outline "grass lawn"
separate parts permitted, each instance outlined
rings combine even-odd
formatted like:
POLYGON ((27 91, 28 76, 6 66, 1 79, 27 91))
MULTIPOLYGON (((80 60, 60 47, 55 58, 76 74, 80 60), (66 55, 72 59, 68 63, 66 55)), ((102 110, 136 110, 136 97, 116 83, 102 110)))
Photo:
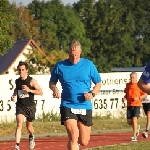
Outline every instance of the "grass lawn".
MULTIPOLYGON (((131 125, 130 127, 126 122, 126 118, 112 119, 108 117, 96 117, 92 119, 94 120, 93 121, 94 125, 93 124, 92 129, 93 131, 98 130, 105 132, 105 130, 115 129, 131 129, 131 125)), ((34 125, 35 134, 42 134, 59 133, 66 132, 64 126, 61 126, 60 123, 59 118, 54 118, 49 121, 48 117, 45 116, 44 119, 38 119, 35 121, 33 127, 34 125)), ((0 136, 9 136, 14 135, 15 130, 16 126, 16 122, 12 122, 14 123, 1 123, 0 126, 0 136)), ((144 116, 142 119, 141 117, 138 121, 141 126, 141 128, 145 128, 146 119, 144 116)), ((22 134, 24 135, 28 134, 27 129, 26 131, 25 122, 23 125, 22 134)), ((123 130, 119 130, 121 131, 123 130)))
POLYGON ((126 144, 121 145, 120 143, 119 145, 104 147, 91 149, 94 150, 149 150, 150 148, 150 141, 148 142, 135 142, 125 145, 126 144))
MULTIPOLYGON (((34 125, 35 134, 41 134, 60 133, 66 133, 64 126, 61 126, 60 123, 60 118, 55 116, 56 115, 46 115, 46 114, 41 118, 43 119, 39 118, 35 120, 34 125)), ((105 130, 112 130, 116 129, 118 130, 113 132, 122 132, 126 130, 120 130, 123 129, 130 129, 131 131, 131 126, 130 126, 126 123, 126 119, 124 118, 113 119, 108 116, 106 117, 94 117, 93 120, 94 125, 92 127, 92 131, 96 131, 100 133, 109 132, 105 130)), ((150 146, 150 142, 137 142, 133 143, 130 143, 126 145, 119 144, 114 146, 103 147, 97 148, 93 148, 93 150, 148 150, 150 146)), ((16 122, 15 121, 11 123, 1 123, 0 126, 0 136, 14 136, 14 134, 16 126, 16 122)), ((140 131, 143 131, 145 127, 146 119, 145 117, 138 119, 138 124, 140 124, 143 129, 143 130, 140 131)), ((23 135, 27 135, 28 133, 25 126, 25 122, 23 125, 22 133, 23 135)))

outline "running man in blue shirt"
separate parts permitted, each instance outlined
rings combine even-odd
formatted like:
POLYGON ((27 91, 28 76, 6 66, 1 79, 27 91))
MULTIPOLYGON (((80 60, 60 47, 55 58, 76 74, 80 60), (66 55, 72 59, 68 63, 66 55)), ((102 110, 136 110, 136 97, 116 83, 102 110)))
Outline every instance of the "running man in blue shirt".
POLYGON ((85 146, 87 145, 90 139, 91 128, 92 124, 92 106, 91 99, 100 91, 101 85, 101 77, 92 61, 88 60, 89 59, 80 58, 81 52, 81 46, 79 41, 71 41, 68 48, 69 58, 63 61, 58 62, 55 66, 51 74, 50 82, 49 86, 50 88, 53 92, 53 97, 56 98, 61 98, 60 112, 61 116, 61 124, 65 126, 67 131, 69 140, 68 141, 68 150, 79 150, 79 146, 78 144, 85 146), (62 91, 61 96, 59 90, 56 85, 59 79, 60 82, 62 87, 62 91), (92 90, 90 90, 92 81, 95 85, 92 90))
POLYGON ((149 95, 150 95, 150 61, 149 61, 142 74, 141 77, 138 82, 138 85, 141 90, 149 95))
POLYGON ((148 94, 147 98, 143 101, 143 107, 145 114, 147 117, 146 128, 145 133, 144 131, 142 135, 144 138, 148 138, 148 133, 150 125, 150 61, 149 61, 144 70, 139 81, 138 80, 138 85, 140 89, 144 91, 144 92, 148 94))

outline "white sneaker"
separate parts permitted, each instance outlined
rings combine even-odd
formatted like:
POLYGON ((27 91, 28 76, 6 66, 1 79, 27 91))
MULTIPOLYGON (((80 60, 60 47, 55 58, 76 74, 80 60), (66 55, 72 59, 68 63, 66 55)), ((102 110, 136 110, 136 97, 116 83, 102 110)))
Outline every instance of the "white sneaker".
POLYGON ((11 150, 20 150, 19 146, 15 145, 13 149, 11 150))
POLYGON ((31 138, 29 138, 29 149, 32 150, 35 146, 34 136, 31 138))
POLYGON ((131 137, 131 141, 137 141, 137 137, 136 136, 132 136, 134 137, 131 137))
POLYGON ((142 135, 144 138, 148 138, 148 132, 143 132, 142 135))

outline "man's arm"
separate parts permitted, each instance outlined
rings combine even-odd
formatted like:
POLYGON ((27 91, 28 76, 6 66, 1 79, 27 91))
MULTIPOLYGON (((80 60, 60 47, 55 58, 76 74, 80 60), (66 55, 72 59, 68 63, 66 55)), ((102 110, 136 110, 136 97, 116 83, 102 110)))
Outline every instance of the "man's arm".
POLYGON ((92 91, 91 92, 95 94, 97 94, 100 90, 101 86, 101 82, 97 83, 96 82, 95 86, 94 86, 92 91))
POLYGON ((16 96, 17 94, 17 89, 15 88, 12 96, 16 96))
POLYGON ((60 94, 58 89, 56 85, 58 83, 52 82, 50 80, 49 84, 49 88, 53 91, 53 96, 54 98, 58 98, 59 99, 60 98, 60 94))
POLYGON ((150 84, 149 86, 150 82, 150 61, 149 61, 144 70, 138 82, 138 86, 141 90, 149 95, 150 93, 150 84))
POLYGON ((144 100, 147 96, 147 94, 146 93, 142 93, 142 94, 139 98, 140 100, 144 100))
POLYGON ((31 82, 31 86, 35 88, 35 90, 28 89, 31 91, 28 91, 36 95, 43 95, 43 93, 41 88, 38 83, 35 79, 32 79, 31 82))
POLYGON ((11 97, 11 101, 15 101, 15 98, 17 94, 17 89, 15 88, 12 96, 11 97))
POLYGON ((99 83, 96 83, 92 90, 91 89, 90 93, 85 92, 84 94, 85 100, 91 100, 100 90, 101 86, 101 82, 97 82, 99 83), (93 94, 94 94, 94 95, 93 96, 93 94))
POLYGON ((150 85, 149 85, 146 83, 141 79, 139 79, 138 84, 138 86, 141 90, 149 95, 150 95, 150 85))
POLYGON ((59 89, 57 87, 56 84, 58 84, 50 81, 49 83, 49 87, 53 92, 59 89))

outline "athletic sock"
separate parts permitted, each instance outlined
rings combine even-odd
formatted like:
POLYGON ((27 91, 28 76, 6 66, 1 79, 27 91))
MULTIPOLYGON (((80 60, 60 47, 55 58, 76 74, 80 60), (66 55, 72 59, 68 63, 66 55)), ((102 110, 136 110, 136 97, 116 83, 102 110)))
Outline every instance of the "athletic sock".
POLYGON ((16 143, 17 146, 19 146, 19 143, 16 143))

